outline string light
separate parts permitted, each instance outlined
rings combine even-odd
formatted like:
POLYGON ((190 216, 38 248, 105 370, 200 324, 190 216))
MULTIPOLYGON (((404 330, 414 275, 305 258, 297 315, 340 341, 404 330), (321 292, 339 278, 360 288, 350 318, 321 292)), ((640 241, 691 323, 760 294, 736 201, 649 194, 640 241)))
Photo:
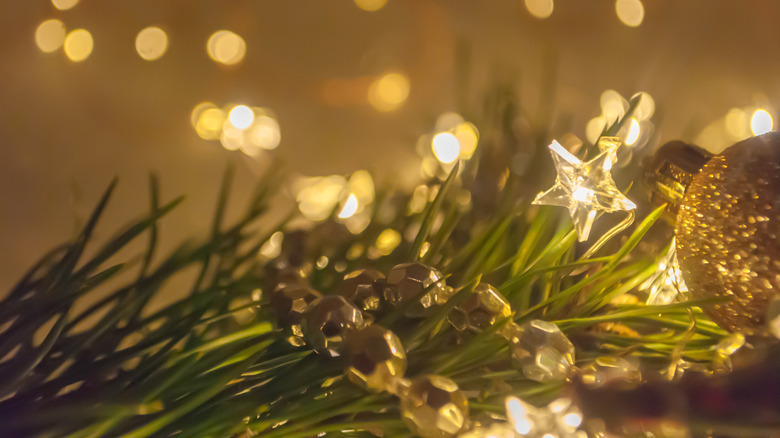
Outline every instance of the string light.
POLYGON ((368 101, 377 111, 384 112, 392 111, 398 109, 405 102, 409 95, 410 87, 408 79, 403 74, 397 73, 387 73, 377 78, 369 87, 368 92, 368 101))
POLYGON ((65 53, 70 60, 76 62, 80 62, 88 58, 92 52, 94 45, 93 38, 89 31, 82 29, 77 29, 68 33, 64 41, 64 49, 65 53))
POLYGON ((142 59, 149 61, 156 60, 163 56, 167 49, 168 45, 168 36, 160 27, 150 26, 140 31, 136 37, 135 44, 136 51, 142 59))
POLYGON ((72 8, 76 6, 79 2, 79 0, 52 0, 52 3, 55 8, 59 10, 67 10, 72 8))
POLYGON ((460 145, 458 139, 453 134, 447 133, 439 133, 434 136, 432 142, 432 149, 434 154, 439 161, 446 164, 452 163, 457 160, 460 154, 460 145))
POLYGON ((219 30, 210 36, 207 43, 207 52, 210 58, 216 62, 226 65, 233 65, 243 60, 246 53, 246 44, 243 38, 233 32, 226 30, 219 30))
POLYGON ((630 123, 628 135, 626 137, 625 144, 630 146, 635 144, 639 138, 640 132, 640 125, 636 118, 630 118, 630 123))
POLYGON ((640 0, 617 0, 615 6, 617 15, 621 22, 627 26, 632 27, 638 27, 642 23, 644 16, 644 7, 640 0))
POLYGON ((548 17, 552 14, 554 9, 554 5, 553 0, 525 0, 525 5, 530 14, 539 19, 544 19, 548 17))
POLYGON ((773 125, 773 121, 771 116, 766 110, 762 109, 757 109, 753 114, 751 118, 751 129, 754 135, 761 135, 766 133, 772 130, 773 125))
POLYGON ((245 105, 239 105, 231 109, 228 117, 231 124, 236 128, 240 130, 246 129, 251 126, 254 120, 254 113, 250 108, 245 105))
POLYGON ((55 51, 61 47, 65 39, 66 31, 65 25, 60 20, 54 19, 50 19, 41 23, 37 28, 35 34, 35 40, 36 44, 41 51, 47 53, 55 51))

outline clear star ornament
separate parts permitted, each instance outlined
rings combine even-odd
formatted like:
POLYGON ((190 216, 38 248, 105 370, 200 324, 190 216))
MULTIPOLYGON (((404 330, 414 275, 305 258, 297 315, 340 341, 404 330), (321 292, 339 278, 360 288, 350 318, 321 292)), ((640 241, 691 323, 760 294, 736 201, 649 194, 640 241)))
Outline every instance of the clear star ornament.
POLYGON ((640 290, 646 290, 649 294, 646 305, 663 305, 670 304, 676 300, 681 294, 683 295, 689 291, 682 277, 676 254, 676 244, 675 239, 673 239, 666 253, 658 263, 658 270, 650 277, 645 282, 640 285, 640 290))
POLYGON ((599 140, 600 154, 585 163, 565 149, 561 144, 554 140, 549 147, 557 172, 555 183, 552 188, 537 195, 532 204, 560 206, 568 208, 580 242, 588 239, 590 231, 598 213, 602 212, 609 213, 619 211, 634 210, 637 206, 618 190, 611 175, 611 169, 617 159, 616 148, 620 143, 613 137, 603 137, 599 140))

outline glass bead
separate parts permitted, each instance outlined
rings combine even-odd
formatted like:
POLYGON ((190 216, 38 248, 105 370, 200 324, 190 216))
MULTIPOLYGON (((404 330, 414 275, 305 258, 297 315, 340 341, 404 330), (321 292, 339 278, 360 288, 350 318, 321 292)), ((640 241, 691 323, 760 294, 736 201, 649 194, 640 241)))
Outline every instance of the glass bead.
POLYGON ((422 317, 437 301, 436 297, 447 293, 444 281, 440 272, 435 269, 420 263, 404 263, 396 266, 388 273, 384 295, 385 299, 393 305, 397 306, 409 300, 418 298, 424 291, 429 290, 405 312, 408 317, 422 317))
POLYGON ((453 437, 468 423, 468 402, 464 394, 454 381, 444 377, 435 375, 424 375, 416 378, 412 381, 406 392, 401 395, 401 406, 402 418, 412 432, 423 438, 446 438, 453 437))
POLYGON ((264 275, 263 290, 271 292, 283 287, 293 285, 306 285, 306 275, 303 269, 299 267, 292 267, 278 261, 267 263, 264 267, 264 275))
POLYGON ((516 436, 515 431, 509 423, 505 422, 498 422, 490 425, 477 427, 467 432, 459 434, 457 438, 515 438, 516 436))
POLYGON ((346 329, 360 329, 364 323, 361 311, 340 296, 331 295, 319 298, 311 303, 307 309, 303 321, 303 329, 307 342, 317 353, 330 355, 334 357, 338 355, 346 329))
POLYGON ((638 362, 632 358, 625 358, 614 356, 597 357, 593 362, 583 367, 581 371, 582 375, 582 380, 585 384, 593 386, 599 386, 614 382, 624 382, 628 384, 640 383, 642 380, 638 362))
POLYGON ((293 284, 279 288, 272 293, 270 300, 270 304, 278 320, 278 326, 283 329, 289 328, 292 334, 288 339, 290 343, 296 346, 303 345, 301 322, 305 311, 310 303, 319 298, 321 294, 312 288, 302 285, 293 284))
POLYGON ((349 380, 365 389, 378 392, 384 390, 393 393, 397 393, 397 385, 399 378, 403 377, 407 367, 407 361, 405 351, 399 339, 393 332, 375 324, 359 330, 350 330, 346 332, 344 343, 344 359, 346 366, 346 373, 349 380))
POLYGON ((513 362, 523 373, 529 379, 542 382, 562 380, 567 377, 574 362, 574 347, 564 333, 554 324, 540 320, 532 320, 522 326, 522 333, 512 339, 511 351, 513 362))
POLYGON ((486 283, 479 283, 472 294, 465 301, 459 305, 450 313, 449 318, 450 323, 459 331, 471 330, 476 331, 481 331, 495 324, 498 320, 506 318, 511 315, 511 307, 504 297, 492 286, 486 283))
POLYGON ((385 281, 385 276, 378 271, 371 269, 360 269, 347 274, 342 282, 339 290, 339 294, 349 301, 354 303, 357 307, 364 311, 376 311, 380 308, 385 281))

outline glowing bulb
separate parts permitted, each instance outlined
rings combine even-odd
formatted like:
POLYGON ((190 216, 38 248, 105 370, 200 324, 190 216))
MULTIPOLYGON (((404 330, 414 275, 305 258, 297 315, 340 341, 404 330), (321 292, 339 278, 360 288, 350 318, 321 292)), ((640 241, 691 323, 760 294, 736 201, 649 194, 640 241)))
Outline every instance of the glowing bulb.
POLYGON ((387 4, 387 0, 354 0, 355 5, 359 8, 366 11, 376 11, 382 8, 387 4))
POLYGON ((220 30, 210 36, 207 43, 207 51, 211 59, 219 63, 226 65, 232 65, 238 63, 244 58, 246 51, 246 44, 243 38, 233 32, 225 30, 220 30))
POLYGON ((195 128, 199 137, 206 140, 215 140, 220 139, 222 129, 225 119, 224 111, 216 107, 212 107, 204 110, 200 111, 195 128))
POLYGON ((251 126, 254 120, 254 114, 252 110, 248 107, 244 105, 238 105, 231 110, 228 117, 231 124, 238 129, 243 130, 251 126))
POLYGON ((553 0, 525 0, 525 5, 528 10, 530 14, 537 18, 542 19, 549 17, 552 13, 554 8, 553 0))
POLYGON ((405 102, 409 95, 410 88, 408 79, 404 75, 397 73, 389 73, 381 76, 374 81, 370 86, 368 90, 368 101, 376 110, 384 112, 392 111, 398 108, 405 102))
POLYGON ((35 34, 35 40, 36 44, 41 51, 48 53, 56 50, 63 45, 66 33, 66 29, 63 23, 59 20, 54 19, 50 19, 41 23, 37 28, 35 34))
POLYGON ((637 27, 642 23, 644 16, 644 7, 640 0, 617 0, 615 6, 617 15, 621 22, 627 26, 632 27, 637 27))
POLYGON ((527 435, 532 428, 532 425, 529 418, 529 414, 528 410, 518 398, 511 397, 506 400, 506 407, 509 419, 515 430, 522 435, 527 435))
POLYGON ((399 232, 393 229, 388 228, 381 232, 376 241, 375 245, 378 252, 382 255, 387 255, 391 254, 396 247, 400 244, 401 240, 401 236, 399 232))
POLYGON ((628 134, 625 141, 626 145, 632 145, 636 143, 639 137, 640 133, 640 126, 637 120, 633 116, 630 120, 630 126, 628 134))
POLYGON ((759 135, 764 134, 772 130, 773 126, 773 121, 771 115, 766 111, 762 109, 757 109, 753 114, 751 120, 751 128, 754 135, 759 135))
POLYGON ((460 149, 459 155, 461 159, 470 159, 473 155, 477 147, 478 141, 478 132, 476 127, 470 123, 466 122, 459 125, 455 128, 454 134, 458 141, 460 149))
POLYGON ((435 156, 441 163, 448 164, 454 162, 460 156, 460 145, 457 138, 453 134, 447 133, 439 133, 433 137, 432 144, 432 148, 435 156))
POLYGON ((77 29, 69 32, 64 41, 64 51, 69 59, 75 62, 79 62, 84 60, 89 57, 93 49, 94 43, 90 32, 84 29, 77 29))
POLYGON ((592 200, 594 193, 592 190, 583 187, 579 187, 572 192, 572 198, 578 201, 583 202, 589 202, 592 200))
POLYGON ((569 413, 563 417, 563 423, 574 428, 575 428, 579 427, 582 422, 582 418, 579 414, 575 413, 569 413))
POLYGON ((78 4, 79 0, 52 0, 52 3, 55 8, 59 10, 66 10, 70 9, 74 7, 78 4))
POLYGON ((150 61, 158 59, 166 52, 168 44, 168 38, 165 32, 158 27, 151 26, 141 30, 138 34, 135 41, 135 48, 140 57, 146 60, 150 61))
POLYGON ((268 116, 258 116, 255 120, 250 132, 250 141, 256 146, 266 150, 271 150, 277 148, 281 140, 279 124, 276 120, 268 116))
POLYGON ((352 216, 357 212, 358 206, 358 202, 357 198, 354 194, 350 194, 342 209, 338 215, 338 217, 344 219, 348 218, 352 216))

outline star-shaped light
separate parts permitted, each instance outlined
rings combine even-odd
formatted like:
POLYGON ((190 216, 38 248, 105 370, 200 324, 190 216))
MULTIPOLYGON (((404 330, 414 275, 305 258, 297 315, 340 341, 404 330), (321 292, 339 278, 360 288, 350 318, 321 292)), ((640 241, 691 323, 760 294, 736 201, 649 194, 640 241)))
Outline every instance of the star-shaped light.
POLYGON ((532 204, 568 207, 580 241, 587 240, 594 220, 599 212, 611 212, 632 210, 637 206, 618 190, 612 177, 610 171, 616 159, 616 143, 612 137, 606 137, 598 143, 602 152, 591 160, 585 163, 569 152, 555 140, 549 146, 556 167, 557 175, 554 186, 546 192, 538 194, 532 204))

